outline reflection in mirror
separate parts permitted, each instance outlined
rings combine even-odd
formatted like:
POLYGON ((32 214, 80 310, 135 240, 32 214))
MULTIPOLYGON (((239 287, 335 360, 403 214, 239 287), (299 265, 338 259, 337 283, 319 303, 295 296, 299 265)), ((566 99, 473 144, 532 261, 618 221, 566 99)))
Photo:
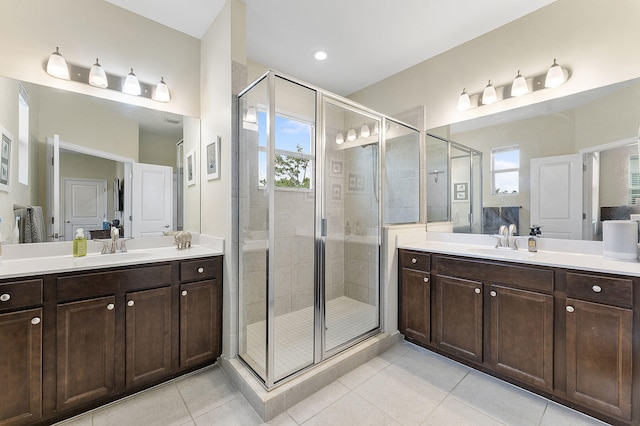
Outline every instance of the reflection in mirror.
MULTIPOLYGON (((62 147, 75 146, 82 149, 61 149, 59 163, 59 200, 60 212, 58 240, 69 239, 64 227, 74 221, 61 215, 75 211, 63 197, 65 193, 86 194, 104 186, 106 196, 101 196, 80 216, 88 214, 97 219, 86 230, 102 230, 104 222, 118 221, 124 235, 131 235, 130 218, 132 190, 126 185, 132 174, 125 171, 134 163, 165 166, 170 171, 172 215, 173 219, 164 230, 179 230, 200 231, 200 184, 185 188, 181 178, 182 158, 177 158, 179 151, 176 145, 181 142, 191 150, 198 150, 200 145, 200 124, 198 119, 172 114, 0 77, 0 126, 15 137, 16 143, 10 159, 11 169, 7 191, 0 191, 0 232, 5 243, 14 243, 13 230, 17 215, 21 217, 19 241, 24 242, 40 242, 36 237, 32 238, 29 232, 29 215, 39 206, 43 212, 43 222, 50 224, 53 204, 47 185, 54 180, 48 176, 47 166, 51 164, 47 151, 47 140, 58 134, 62 147), (117 159, 131 159, 124 162, 117 159)), ((43 234, 46 241, 56 240, 48 227, 43 234)), ((161 230, 145 235, 163 235, 161 230)))
MULTIPOLYGON (((482 153, 482 213, 473 217, 479 227, 471 232, 493 234, 501 224, 516 223, 520 235, 526 235, 531 224, 543 225, 542 236, 561 238, 601 239, 601 221, 611 219, 630 219, 630 214, 640 213, 638 155, 638 127, 640 123, 640 80, 632 80, 565 97, 451 125, 429 130, 430 134, 469 147, 482 153), (584 190, 570 188, 574 172, 584 190), (517 150, 518 163, 502 154, 513 149, 517 150), (554 168, 563 177, 543 175, 544 170, 554 168), (505 177, 515 172, 518 176, 517 185, 505 177), (568 166, 575 157, 579 166, 568 166), (572 224, 578 224, 577 229, 570 229, 572 224)), ((440 222, 452 222, 450 231, 463 233, 467 222, 465 215, 455 215, 455 190, 451 172, 452 153, 446 152, 445 145, 427 144, 427 161, 433 160, 427 171, 427 198, 439 200, 431 206, 428 202, 427 221, 432 225, 440 222), (446 183, 442 193, 438 193, 428 184, 436 177, 429 172, 443 171, 437 175, 439 181, 446 183)))

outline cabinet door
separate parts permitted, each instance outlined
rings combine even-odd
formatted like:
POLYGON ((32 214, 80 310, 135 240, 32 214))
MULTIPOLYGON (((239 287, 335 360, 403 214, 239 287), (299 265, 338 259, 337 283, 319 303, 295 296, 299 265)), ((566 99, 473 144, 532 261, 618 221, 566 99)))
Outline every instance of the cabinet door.
POLYGON ((208 280, 180 285, 180 368, 195 365, 211 360, 215 360, 220 354, 221 348, 221 292, 219 280, 208 280))
POLYGON ((133 386, 169 374, 171 370, 171 287, 160 288, 128 293, 126 297, 127 302, 126 313, 126 386, 133 386))
POLYGON ((533 292, 496 286, 491 286, 490 294, 491 298, 491 366, 496 371, 513 377, 522 381, 550 391, 553 387, 553 297, 549 295, 533 292))
POLYGON ((602 412, 628 420, 631 416, 632 340, 632 327, 633 315, 632 310, 567 298, 566 303, 566 350, 567 396, 580 403, 602 412))
POLYGON ((438 276, 436 280, 436 343, 441 349, 476 362, 482 362, 483 324, 483 306, 482 283, 475 281, 449 277, 438 276))
POLYGON ((41 321, 42 309, 33 309, 0 315, 0 386, 3 390, 0 400, 0 425, 15 425, 31 423, 41 418, 42 408, 42 329, 41 321))
POLYGON ((430 274, 428 273, 409 269, 402 269, 401 284, 400 288, 401 296, 400 319, 399 317, 400 330, 407 338, 422 343, 428 343, 430 339, 430 274))
POLYGON ((115 296, 109 296, 57 305, 57 406, 58 410, 66 409, 111 393, 114 389, 115 296))

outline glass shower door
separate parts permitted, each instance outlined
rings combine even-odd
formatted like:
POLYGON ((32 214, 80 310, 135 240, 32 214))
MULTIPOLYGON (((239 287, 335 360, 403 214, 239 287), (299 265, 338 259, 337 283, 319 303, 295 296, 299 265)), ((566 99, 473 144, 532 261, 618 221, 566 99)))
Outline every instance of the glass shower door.
POLYGON ((341 350, 345 345, 379 328, 379 198, 380 194, 379 163, 379 144, 382 125, 380 119, 340 103, 325 98, 324 107, 324 168, 322 214, 324 222, 324 297, 321 302, 324 315, 324 333, 323 346, 325 355, 341 350))

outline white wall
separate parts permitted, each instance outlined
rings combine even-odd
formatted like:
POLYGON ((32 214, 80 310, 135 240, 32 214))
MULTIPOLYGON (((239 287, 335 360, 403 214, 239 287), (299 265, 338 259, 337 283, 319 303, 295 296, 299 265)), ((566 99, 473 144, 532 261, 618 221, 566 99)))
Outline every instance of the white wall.
POLYGON ((0 75, 95 96, 195 117, 200 115, 199 82, 199 62, 200 44, 199 40, 101 0, 59 0, 53 1, 22 0, 0 2, 0 44, 3 50, 3 59, 0 63, 0 75), (124 95, 116 91, 97 88, 84 84, 57 79, 46 74, 44 67, 49 56, 57 47, 68 62, 89 68, 98 56, 106 73, 125 76, 132 67, 141 82, 156 84, 162 75, 170 88, 172 99, 170 103, 162 103, 143 98, 124 95))
POLYGON ((361 90, 348 97, 378 111, 392 115, 419 105, 426 105, 427 129, 505 110, 634 78, 640 75, 640 55, 636 54, 638 47, 637 22, 640 15, 640 3, 636 0, 559 0, 533 13, 361 90), (538 91, 519 98, 515 98, 463 112, 457 111, 457 99, 464 86, 471 93, 480 93, 490 78, 496 86, 510 85, 519 68, 526 76, 544 74, 555 58, 572 73, 569 81, 559 88, 538 91))
MULTIPOLYGON (((232 67, 233 61, 244 63, 245 59, 245 6, 238 0, 228 0, 201 41, 201 144, 200 159, 204 158, 206 146, 220 135, 220 179, 207 181, 206 176, 200 172, 201 196, 201 233, 225 238, 224 280, 223 339, 223 352, 227 355, 233 356, 237 350, 237 272, 234 265, 237 254, 237 247, 233 247, 233 216, 232 189, 233 185, 232 116, 232 91, 233 84, 232 67)), ((204 163, 200 163, 200 169, 204 170, 204 163)))

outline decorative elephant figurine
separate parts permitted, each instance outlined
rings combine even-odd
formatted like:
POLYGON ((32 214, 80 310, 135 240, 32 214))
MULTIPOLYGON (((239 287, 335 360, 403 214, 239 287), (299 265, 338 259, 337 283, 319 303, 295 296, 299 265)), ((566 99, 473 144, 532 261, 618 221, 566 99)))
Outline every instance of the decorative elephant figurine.
POLYGON ((190 232, 186 231, 179 231, 181 232, 177 232, 174 236, 178 251, 179 250, 185 249, 191 247, 191 242, 192 236, 190 232))

